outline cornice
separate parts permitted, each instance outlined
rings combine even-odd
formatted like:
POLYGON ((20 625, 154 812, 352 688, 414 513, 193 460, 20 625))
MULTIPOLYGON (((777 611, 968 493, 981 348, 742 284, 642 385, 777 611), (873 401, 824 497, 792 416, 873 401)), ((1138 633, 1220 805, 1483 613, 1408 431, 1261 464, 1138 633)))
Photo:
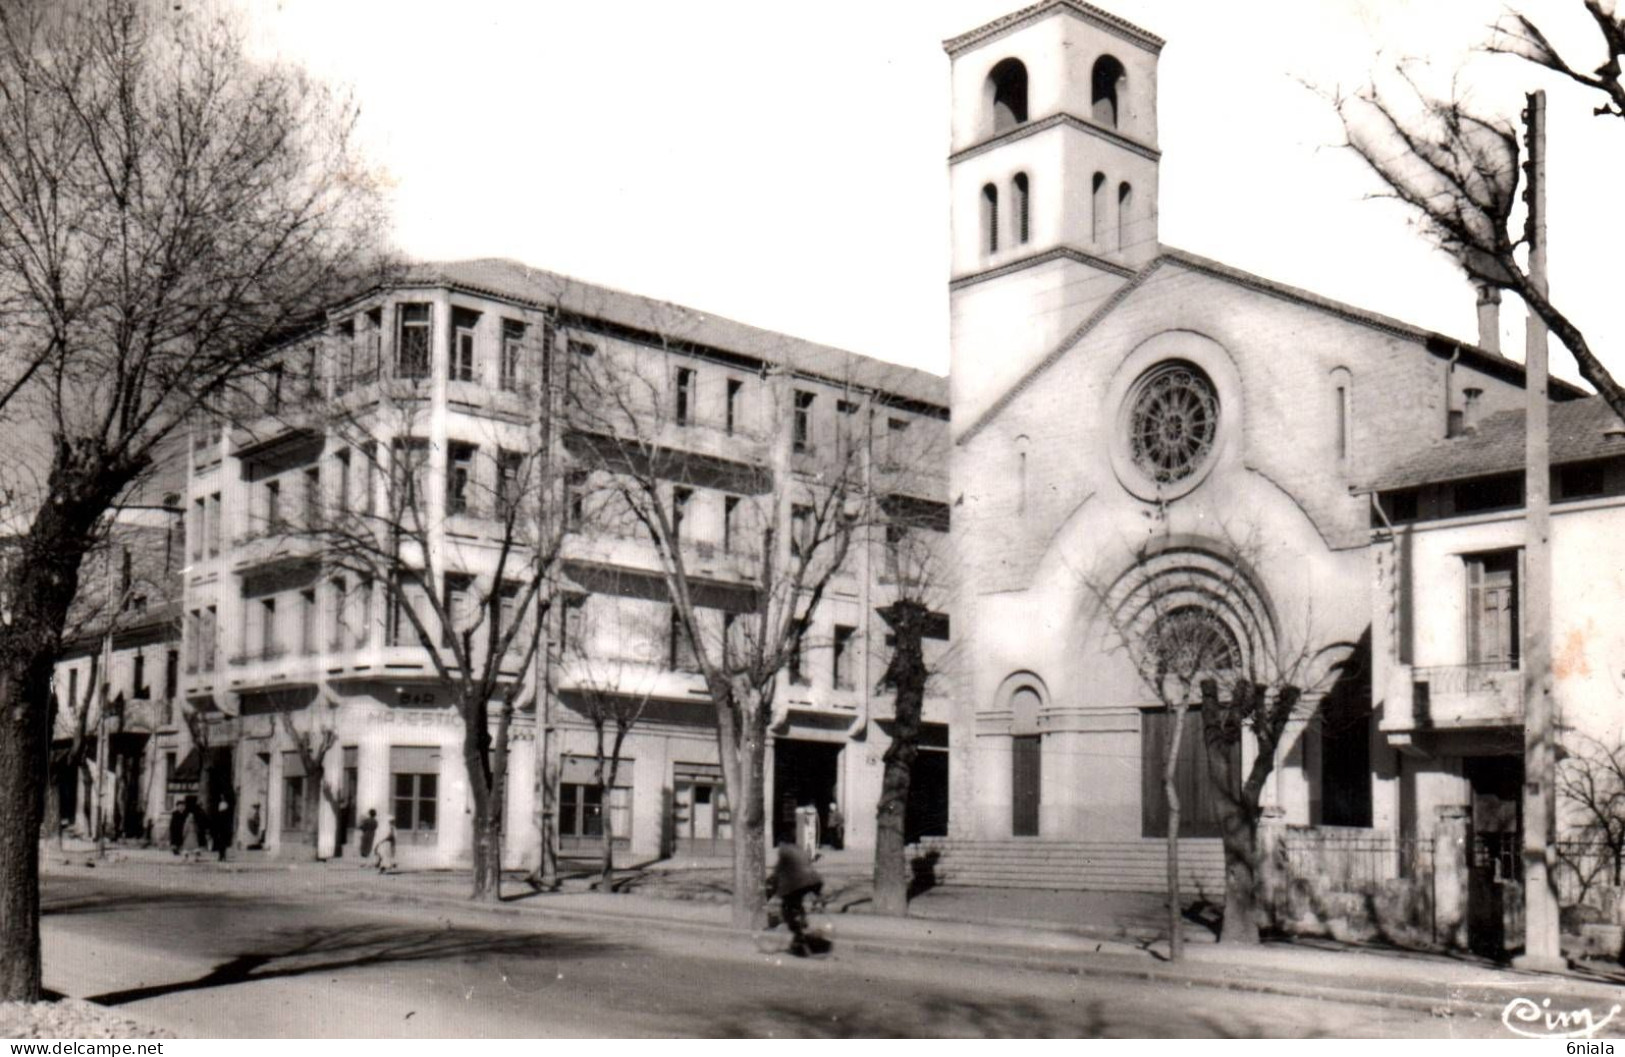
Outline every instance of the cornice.
POLYGON ((1160 38, 1118 16, 1078 0, 1041 0, 1041 2, 1011 13, 977 28, 943 42, 944 51, 952 57, 972 47, 1005 37, 1039 21, 1056 11, 1062 11, 1154 54, 1158 54, 1165 42, 1160 38))
POLYGON ((1059 260, 1066 260, 1090 266, 1126 279, 1132 278, 1137 273, 1132 269, 1111 260, 1088 253, 1069 246, 1060 246, 1021 258, 992 268, 962 276, 949 282, 950 292, 957 292, 965 288, 1059 260))
POLYGON ((949 164, 953 165, 988 152, 999 147, 1060 126, 1097 136, 1117 146, 1155 162, 1160 160, 1160 150, 1124 135, 1116 130, 1071 113, 1063 112, 1035 121, 1024 123, 949 155, 949 164))

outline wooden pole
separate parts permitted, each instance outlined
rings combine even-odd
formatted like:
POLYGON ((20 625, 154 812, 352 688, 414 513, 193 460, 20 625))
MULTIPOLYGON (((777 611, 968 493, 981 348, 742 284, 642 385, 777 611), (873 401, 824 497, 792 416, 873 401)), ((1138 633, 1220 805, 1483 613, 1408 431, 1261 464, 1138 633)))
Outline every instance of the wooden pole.
MULTIPOLYGON (((1550 475, 1548 420, 1548 346, 1546 325, 1532 310, 1526 325, 1526 533, 1523 592, 1522 671, 1525 730, 1524 836, 1523 847, 1526 922, 1525 953, 1516 963, 1523 968, 1560 969, 1565 965, 1560 949, 1558 903, 1551 872, 1550 849, 1555 829, 1554 777, 1555 765, 1551 657, 1552 568, 1549 503, 1550 475)), ((1540 90, 1529 95, 1525 116, 1528 133, 1529 274, 1533 287, 1546 294, 1545 140, 1546 129, 1545 94, 1540 90)))

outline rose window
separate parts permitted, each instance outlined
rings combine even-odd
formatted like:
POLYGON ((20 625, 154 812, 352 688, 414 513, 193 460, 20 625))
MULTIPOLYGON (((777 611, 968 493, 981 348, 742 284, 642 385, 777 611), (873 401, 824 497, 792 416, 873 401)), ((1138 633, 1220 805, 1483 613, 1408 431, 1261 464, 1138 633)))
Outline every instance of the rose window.
POLYGON ((1153 370, 1136 388, 1129 420, 1129 445, 1131 458, 1140 471, 1159 484, 1171 484, 1190 476, 1202 463, 1213 447, 1217 430, 1219 408, 1217 397, 1209 380, 1196 367, 1177 362, 1153 370))

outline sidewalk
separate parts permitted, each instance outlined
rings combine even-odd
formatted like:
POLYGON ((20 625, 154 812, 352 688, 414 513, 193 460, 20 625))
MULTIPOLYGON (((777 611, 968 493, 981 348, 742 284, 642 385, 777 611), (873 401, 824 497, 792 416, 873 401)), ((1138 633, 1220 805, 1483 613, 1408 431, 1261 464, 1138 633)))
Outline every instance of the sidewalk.
MULTIPOLYGON (((1402 1008, 1448 1016, 1498 1017, 1513 998, 1551 999, 1552 1009, 1591 1008, 1600 1020, 1614 1004, 1625 1004, 1625 974, 1577 969, 1563 975, 1521 972, 1483 960, 1418 952, 1349 947, 1328 942, 1277 942, 1250 948, 1217 945, 1210 930, 1190 923, 1185 961, 1168 963, 1159 896, 1113 893, 1056 892, 948 887, 933 889, 914 900, 907 919, 867 914, 862 879, 843 877, 834 880, 829 918, 835 925, 837 949, 886 956, 949 957, 953 962, 1058 972, 1402 1008)), ((98 866, 125 881, 152 887, 374 902, 479 915, 520 915, 600 924, 608 928, 656 928, 732 936, 725 892, 706 870, 671 871, 659 883, 677 886, 664 897, 642 890, 610 894, 585 889, 590 878, 573 879, 561 893, 533 893, 516 877, 504 879, 505 902, 491 906, 470 903, 466 870, 379 875, 355 861, 289 863, 275 861, 181 864, 165 850, 119 850, 98 866)), ((94 848, 59 853, 53 847, 44 859, 46 874, 73 874, 94 860, 94 848)))

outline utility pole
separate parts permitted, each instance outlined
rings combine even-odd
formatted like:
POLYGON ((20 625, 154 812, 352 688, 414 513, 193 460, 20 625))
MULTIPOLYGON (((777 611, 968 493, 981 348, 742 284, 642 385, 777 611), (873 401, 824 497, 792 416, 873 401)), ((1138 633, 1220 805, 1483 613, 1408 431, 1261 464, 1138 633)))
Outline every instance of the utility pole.
POLYGON ((92 823, 96 838, 98 859, 105 856, 105 815, 108 739, 106 724, 109 705, 114 626, 119 609, 119 592, 114 589, 112 543, 109 539, 106 564, 107 592, 107 606, 101 648, 97 727, 95 797, 92 823))
MULTIPOLYGON (((1566 965, 1560 950, 1558 901, 1551 877, 1550 847, 1555 831, 1555 724, 1551 666, 1551 601, 1552 567, 1549 506, 1550 472, 1548 420, 1548 329, 1536 313, 1529 310, 1526 326, 1526 397, 1525 550, 1524 563, 1522 647, 1522 689, 1525 729, 1525 769, 1523 799, 1523 853, 1526 921, 1525 954, 1515 962, 1520 968, 1561 969, 1566 965)), ((1528 142, 1526 197, 1528 212, 1526 224, 1531 284, 1543 295, 1547 293, 1545 180, 1546 100, 1543 90, 1528 94, 1525 114, 1528 142)))

